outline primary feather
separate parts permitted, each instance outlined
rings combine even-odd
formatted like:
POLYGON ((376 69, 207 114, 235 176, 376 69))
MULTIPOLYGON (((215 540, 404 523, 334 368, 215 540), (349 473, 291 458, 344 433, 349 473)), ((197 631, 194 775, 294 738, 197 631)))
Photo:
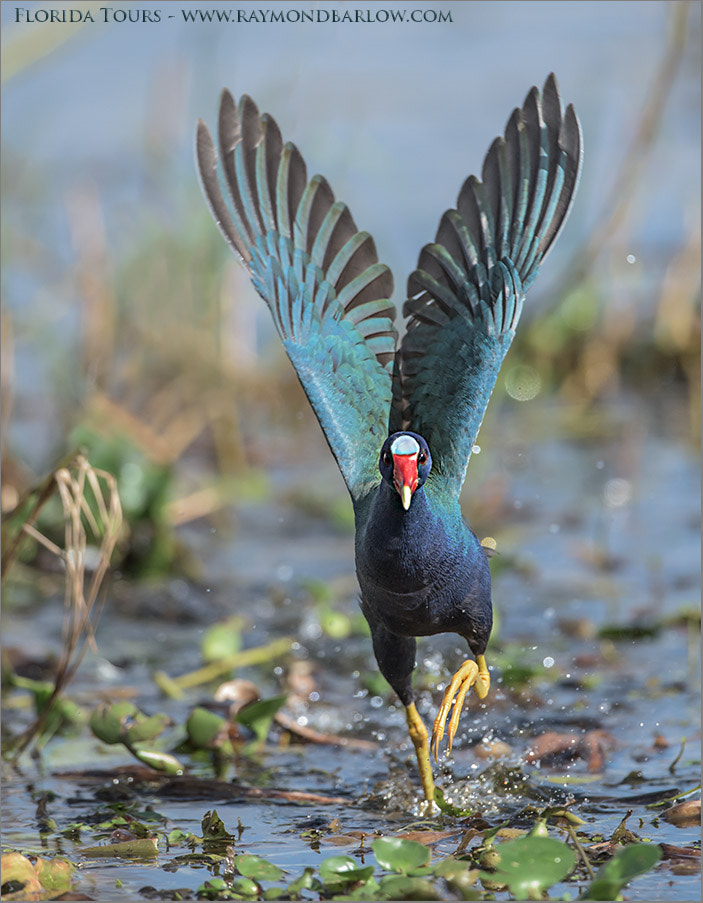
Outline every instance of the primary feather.
POLYGON ((432 452, 434 464, 431 480, 458 498, 472 450, 501 365, 514 336, 526 292, 565 220, 578 178, 581 156, 580 130, 573 108, 568 106, 563 117, 555 77, 548 76, 541 96, 533 86, 522 108, 516 109, 508 121, 504 138, 496 138, 485 159, 481 181, 470 175, 461 189, 456 206, 442 216, 434 242, 421 249, 417 268, 408 279, 407 330, 396 355, 390 432, 409 428, 425 437, 432 452))
POLYGON ((316 414, 355 502, 365 498, 378 483, 378 451, 388 433, 409 429, 425 437, 433 455, 432 485, 456 499, 501 365, 514 336, 525 295, 566 218, 579 175, 582 146, 578 121, 570 105, 563 114, 555 78, 550 74, 541 93, 534 86, 486 155, 480 180, 470 175, 459 193, 456 207, 442 215, 434 242, 422 248, 416 270, 409 276, 406 303, 407 331, 397 351, 390 269, 379 262, 372 237, 357 228, 346 205, 337 201, 327 181, 317 174, 308 180, 305 162, 294 144, 284 144, 277 124, 244 95, 237 106, 227 90, 222 95, 218 124, 221 177, 214 143, 204 123, 198 125, 197 158, 205 194, 221 231, 249 271, 256 289, 267 303, 285 347, 316 414))
POLYGON ((397 334, 393 324, 395 310, 389 299, 393 279, 389 269, 378 261, 372 236, 358 230, 346 205, 336 201, 327 181, 318 175, 308 180, 304 161, 294 144, 283 144, 280 132, 272 117, 260 115, 252 100, 244 95, 237 106, 230 93, 223 92, 219 118, 219 153, 227 201, 221 187, 214 144, 205 124, 198 123, 197 158, 204 191, 220 229, 251 274, 253 283, 268 305, 285 348, 295 368, 353 497, 365 495, 380 479, 377 468, 378 449, 385 439, 391 395, 391 372, 397 334))

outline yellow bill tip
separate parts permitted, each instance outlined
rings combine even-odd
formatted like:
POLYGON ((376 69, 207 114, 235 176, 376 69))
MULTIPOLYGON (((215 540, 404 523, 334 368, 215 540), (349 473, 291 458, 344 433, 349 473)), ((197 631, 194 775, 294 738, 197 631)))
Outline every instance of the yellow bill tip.
POLYGON ((404 510, 408 510, 410 506, 412 495, 412 491, 408 485, 402 485, 400 492, 401 500, 404 510))

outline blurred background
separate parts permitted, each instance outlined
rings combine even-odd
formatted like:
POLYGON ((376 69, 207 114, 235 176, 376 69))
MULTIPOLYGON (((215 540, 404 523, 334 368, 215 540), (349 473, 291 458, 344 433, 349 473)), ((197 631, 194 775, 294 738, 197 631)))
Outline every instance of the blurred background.
MULTIPOLYGON (((433 239, 438 221, 530 88, 555 71, 564 103, 574 103, 584 133, 584 167, 572 214, 529 295, 515 343, 502 369, 461 499, 475 531, 498 547, 492 565, 497 622, 489 658, 494 667, 495 707, 461 723, 470 738, 535 736, 545 727, 607 728, 629 744, 608 766, 619 780, 632 772, 631 745, 650 743, 653 732, 695 735, 699 717, 696 663, 698 644, 700 366, 700 4, 687 2, 441 2, 394 5, 427 13, 423 23, 187 22, 183 13, 267 11, 258 3, 114 3, 107 24, 98 3, 2 3, 2 511, 5 523, 4 686, 16 690, 32 678, 70 674, 62 599, 82 600, 84 574, 71 572, 74 596, 63 585, 71 564, 64 524, 102 516, 84 551, 88 602, 105 601, 96 649, 86 655, 74 689, 91 701, 128 683, 141 705, 163 706, 153 669, 179 673, 199 663, 198 639, 219 619, 247 646, 292 636, 293 662, 280 654, 249 675, 271 694, 303 665, 315 675, 295 713, 318 730, 373 737, 383 749, 406 740, 403 718, 377 674, 357 602, 351 508, 343 483, 263 305, 215 227, 200 191, 193 158, 197 118, 215 127, 221 89, 249 94, 303 152, 310 173, 322 172, 394 272, 398 307, 421 247, 433 239), (80 501, 89 466, 100 472, 106 500, 80 501), (47 10, 92 12, 95 22, 46 22, 47 10), (111 554, 114 568, 107 593, 98 590, 111 554)), ((454 636, 424 640, 416 678, 423 714, 433 713, 441 680, 463 653, 454 636)), ((342 778, 354 792, 388 776, 386 760, 346 754, 342 778)), ((379 3, 274 3, 278 11, 380 10, 379 3)), ((278 782, 308 787, 305 771, 280 752, 278 782)), ((10 704, 10 735, 29 721, 24 701, 10 704)), ((12 820, 32 824, 33 809, 19 789, 12 820)), ((73 765, 92 754, 94 742, 60 752, 73 765)), ((244 780, 260 781, 260 763, 243 763, 244 780)), ((398 801, 408 791, 401 779, 384 798, 398 801)), ((320 761, 333 772, 340 767, 334 749, 320 761)), ((170 700, 170 716, 182 722, 184 710, 170 700)), ((502 796, 499 810, 524 804, 502 796)))
MULTIPOLYGON (((467 174, 479 171, 483 155, 527 90, 555 70, 565 102, 574 102, 584 129, 585 159, 582 180, 570 220, 530 297, 518 340, 508 360, 490 413, 527 406, 532 420, 544 404, 580 432, 599 428, 589 415, 632 405, 651 411, 650 428, 689 443, 698 433, 700 7, 682 2, 448 3, 427 9, 451 11, 453 22, 348 24, 186 23, 180 11, 211 7, 170 3, 160 22, 102 22, 99 4, 77 4, 97 20, 79 25, 16 21, 16 10, 71 9, 70 4, 3 4, 3 509, 77 441, 127 443, 153 466, 171 468, 169 500, 214 485, 218 499, 193 498, 193 510, 168 515, 181 520, 231 499, 224 482, 248 468, 267 470, 283 455, 270 432, 301 433, 317 455, 324 445, 278 344, 266 312, 217 233, 201 196, 192 158, 197 117, 214 127, 221 88, 251 95, 301 149, 312 172, 323 172, 395 273, 397 304, 402 302, 406 278, 467 174)), ((137 19, 160 8, 149 3, 112 6, 137 19)), ((242 3, 219 7, 251 13, 264 7, 242 3)), ((310 9, 344 9, 346 4, 311 4, 310 9)))
MULTIPOLYGON (((685 2, 449 3, 424 7, 428 21, 448 12, 452 21, 357 24, 192 21, 205 12, 262 13, 259 4, 168 5, 168 14, 156 4, 117 4, 106 17, 98 3, 77 5, 96 21, 52 23, 46 12, 71 10, 66 4, 3 4, 2 506, 13 530, 26 514, 24 503, 45 475, 76 448, 116 478, 125 518, 115 554, 123 575, 213 579, 218 567, 203 550, 222 548, 222 575, 307 575, 306 550, 325 551, 325 539, 315 534, 292 549, 285 530, 302 516, 336 524, 343 535, 339 563, 349 555, 351 512, 340 478, 263 306, 217 232, 201 196, 192 156, 197 117, 214 126, 221 89, 249 93, 302 150, 310 170, 323 172, 395 273, 397 304, 421 246, 433 237, 437 222, 529 88, 555 70, 565 102, 574 102, 584 128, 585 162, 573 212, 528 301, 517 340, 503 369, 465 489, 466 512, 480 535, 495 535, 521 507, 518 484, 529 461, 542 464, 547 485, 526 490, 535 504, 541 492, 574 494, 564 506, 599 517, 640 499, 647 509, 637 522, 661 525, 649 534, 653 554, 662 546, 662 520, 698 495, 692 462, 699 432, 700 150, 700 6, 685 2), (594 480, 572 456, 590 449, 600 463, 606 442, 614 447, 614 463, 594 480), (238 529, 244 507, 252 521, 238 529)), ((49 535, 63 527, 61 509, 50 504, 41 510, 40 525, 49 535)), ((27 541, 20 550, 23 562, 41 561, 39 544, 27 541)), ((590 536, 603 561, 618 555, 590 536)), ((350 6, 309 4, 314 12, 350 6)), ((302 6, 279 4, 295 19, 302 6)))

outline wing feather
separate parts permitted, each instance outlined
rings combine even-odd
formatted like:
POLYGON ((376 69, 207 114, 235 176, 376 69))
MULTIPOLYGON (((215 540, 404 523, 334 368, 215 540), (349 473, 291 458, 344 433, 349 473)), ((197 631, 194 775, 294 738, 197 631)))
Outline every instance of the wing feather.
POLYGON ((406 305, 407 330, 396 355, 390 430, 410 429, 426 437, 434 460, 431 480, 455 498, 460 492, 471 453, 504 356, 512 341, 527 290, 564 223, 575 192, 581 164, 581 133, 573 107, 568 106, 563 114, 554 74, 548 77, 541 93, 532 87, 523 104, 509 117, 504 136, 494 140, 483 163, 481 181, 470 175, 461 188, 455 209, 449 210, 441 217, 435 241, 421 249, 416 270, 409 276, 406 305))
POLYGON ((262 115, 246 94, 237 105, 227 90, 222 95, 218 122, 220 177, 215 146, 205 124, 199 122, 196 146, 198 165, 204 192, 219 228, 251 274, 254 285, 269 307, 275 324, 354 499, 364 496, 379 480, 377 461, 379 449, 387 434, 388 413, 391 401, 391 374, 396 345, 395 310, 390 300, 393 285, 390 270, 378 261, 375 245, 368 233, 358 231, 347 206, 337 201, 325 178, 317 175, 308 180, 305 162, 294 144, 284 143, 277 125, 269 115, 262 115))

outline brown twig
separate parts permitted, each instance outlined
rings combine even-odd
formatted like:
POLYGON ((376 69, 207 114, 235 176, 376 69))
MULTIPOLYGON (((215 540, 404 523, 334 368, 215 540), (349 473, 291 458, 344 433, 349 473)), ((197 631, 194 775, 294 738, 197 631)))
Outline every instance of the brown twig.
POLYGON ((63 506, 65 529, 63 550, 42 537, 43 544, 57 555, 65 566, 64 615, 62 630, 62 645, 53 692, 36 719, 13 744, 15 760, 41 731, 56 700, 74 676, 88 645, 94 645, 95 607, 122 525, 122 513, 116 481, 112 474, 93 468, 82 454, 74 453, 36 489, 37 499, 11 547, 11 553, 15 556, 22 536, 26 531, 38 538, 34 523, 42 506, 57 490, 63 506), (100 544, 98 561, 86 590, 86 553, 88 537, 87 528, 94 540, 100 544))
POLYGON ((274 717, 277 724, 293 734, 309 742, 324 745, 333 745, 353 749, 374 750, 378 749, 378 744, 372 741, 355 738, 350 738, 318 732, 310 728, 301 725, 293 718, 279 711, 274 717))

